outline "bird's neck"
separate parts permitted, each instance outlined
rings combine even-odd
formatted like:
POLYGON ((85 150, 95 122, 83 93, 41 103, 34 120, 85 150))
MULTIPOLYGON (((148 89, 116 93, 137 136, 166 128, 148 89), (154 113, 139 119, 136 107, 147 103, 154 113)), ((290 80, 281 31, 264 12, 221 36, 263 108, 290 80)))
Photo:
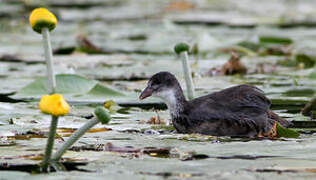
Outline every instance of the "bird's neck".
POLYGON ((182 111, 183 113, 185 106, 185 105, 187 102, 184 95, 182 90, 180 86, 178 87, 166 90, 160 93, 159 96, 166 104, 169 110, 172 117, 173 118, 175 118, 179 116, 182 111))

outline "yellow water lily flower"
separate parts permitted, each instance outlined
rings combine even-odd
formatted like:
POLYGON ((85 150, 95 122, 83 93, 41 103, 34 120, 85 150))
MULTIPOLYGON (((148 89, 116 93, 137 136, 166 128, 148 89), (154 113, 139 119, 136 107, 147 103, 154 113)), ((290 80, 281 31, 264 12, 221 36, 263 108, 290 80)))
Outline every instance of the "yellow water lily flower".
POLYGON ((44 113, 50 114, 54 116, 61 116, 66 115, 69 111, 70 107, 61 94, 53 94, 51 95, 43 95, 40 101, 39 106, 40 110, 44 113))
POLYGON ((29 18, 30 26, 31 24, 32 29, 37 32, 40 33, 42 32, 42 28, 46 27, 50 30, 49 31, 53 30, 56 26, 57 22, 57 19, 54 14, 53 14, 48 10, 44 8, 37 8, 33 10, 29 18))

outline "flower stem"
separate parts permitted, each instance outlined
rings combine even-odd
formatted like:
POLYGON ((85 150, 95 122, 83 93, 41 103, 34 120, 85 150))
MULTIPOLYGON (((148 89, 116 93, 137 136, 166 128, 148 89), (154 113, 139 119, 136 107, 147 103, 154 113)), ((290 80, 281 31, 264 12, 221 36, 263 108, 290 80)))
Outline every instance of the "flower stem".
POLYGON ((59 161, 62 156, 77 140, 86 132, 91 128, 98 123, 99 123, 99 121, 97 117, 95 117, 89 121, 85 124, 83 126, 70 136, 68 140, 61 146, 53 156, 52 159, 54 161, 59 161))
POLYGON ((47 70, 48 82, 49 91, 51 94, 55 93, 56 87, 56 81, 53 69, 52 52, 51 44, 50 40, 50 36, 48 28, 47 29, 46 27, 42 29, 43 42, 44 48, 44 52, 47 66, 47 70))
MULTIPOLYGON (((44 53, 46 61, 47 67, 47 72, 49 92, 51 94, 55 93, 56 89, 56 81, 53 69, 52 52, 51 44, 50 40, 50 36, 48 28, 44 27, 43 29, 42 27, 42 33, 44 49, 44 53)), ((46 171, 49 165, 52 152, 54 144, 58 120, 58 116, 52 116, 52 119, 50 127, 49 135, 46 146, 45 153, 42 165, 43 170, 46 171)))
POLYGON ((187 88, 188 99, 190 100, 194 98, 194 87, 192 78, 191 73, 191 71, 188 60, 189 59, 188 56, 188 52, 186 51, 182 51, 180 55, 181 55, 182 62, 184 74, 187 88))
POLYGON ((50 158, 52 153, 52 148, 53 150, 54 143, 56 132, 58 120, 58 116, 52 116, 52 118, 49 132, 49 136, 47 141, 45 153, 44 158, 42 163, 42 167, 44 171, 46 171, 48 167, 50 162, 50 158))

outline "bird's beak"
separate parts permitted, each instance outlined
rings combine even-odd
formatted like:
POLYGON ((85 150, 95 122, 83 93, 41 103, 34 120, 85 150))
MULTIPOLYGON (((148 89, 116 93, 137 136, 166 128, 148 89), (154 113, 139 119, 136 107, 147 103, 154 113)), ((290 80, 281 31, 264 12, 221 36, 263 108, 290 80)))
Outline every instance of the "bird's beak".
POLYGON ((152 89, 151 88, 147 86, 142 92, 140 96, 139 97, 140 100, 142 100, 152 95, 152 89))

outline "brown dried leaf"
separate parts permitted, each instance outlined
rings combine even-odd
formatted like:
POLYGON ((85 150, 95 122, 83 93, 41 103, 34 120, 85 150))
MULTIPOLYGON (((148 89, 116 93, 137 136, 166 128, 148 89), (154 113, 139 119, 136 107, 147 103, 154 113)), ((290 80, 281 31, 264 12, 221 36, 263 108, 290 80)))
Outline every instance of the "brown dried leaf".
POLYGON ((184 1, 175 1, 170 3, 169 3, 166 9, 168 11, 187 11, 195 8, 195 5, 190 2, 184 1))
POLYGON ((221 75, 226 75, 241 74, 245 74, 247 73, 247 69, 242 62, 241 62, 239 57, 237 53, 235 52, 231 52, 231 57, 228 62, 227 62, 222 66, 221 71, 221 75))

